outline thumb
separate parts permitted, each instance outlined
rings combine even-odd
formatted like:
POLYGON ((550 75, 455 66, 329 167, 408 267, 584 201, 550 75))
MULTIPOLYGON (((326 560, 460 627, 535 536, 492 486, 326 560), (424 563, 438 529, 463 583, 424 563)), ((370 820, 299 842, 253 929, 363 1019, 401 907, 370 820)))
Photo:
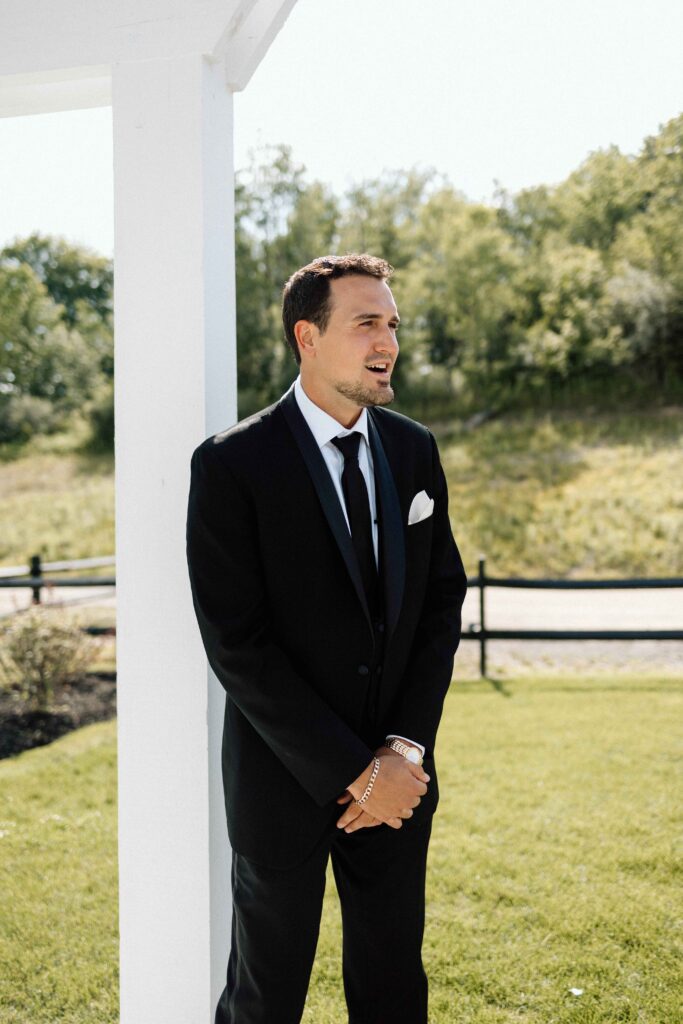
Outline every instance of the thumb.
POLYGON ((430 776, 426 773, 422 767, 409 761, 408 760, 408 764, 411 772, 414 776, 422 781, 426 782, 430 781, 430 776))

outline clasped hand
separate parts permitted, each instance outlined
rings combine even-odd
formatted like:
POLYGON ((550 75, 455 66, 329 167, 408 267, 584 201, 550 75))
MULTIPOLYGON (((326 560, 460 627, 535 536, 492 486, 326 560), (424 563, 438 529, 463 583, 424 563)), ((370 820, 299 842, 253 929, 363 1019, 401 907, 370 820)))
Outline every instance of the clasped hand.
POLYGON ((349 833, 364 827, 376 827, 384 822, 395 829, 402 827, 403 820, 411 817, 414 809, 426 792, 430 776, 419 766, 408 761, 390 747, 382 746, 375 751, 375 756, 380 758, 380 769, 369 797, 363 806, 357 806, 354 795, 348 788, 336 801, 340 804, 349 804, 337 823, 337 827, 349 833), (402 762, 400 768, 393 763, 395 758, 402 762))

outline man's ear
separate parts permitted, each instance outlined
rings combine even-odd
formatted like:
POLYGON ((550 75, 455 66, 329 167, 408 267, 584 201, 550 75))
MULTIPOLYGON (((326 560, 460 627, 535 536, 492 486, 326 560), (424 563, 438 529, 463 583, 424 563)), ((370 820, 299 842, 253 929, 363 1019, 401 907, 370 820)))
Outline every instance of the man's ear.
POLYGON ((301 359, 311 358, 315 353, 316 332, 315 325, 309 321, 303 319, 296 322, 293 328, 294 335, 298 346, 301 359))

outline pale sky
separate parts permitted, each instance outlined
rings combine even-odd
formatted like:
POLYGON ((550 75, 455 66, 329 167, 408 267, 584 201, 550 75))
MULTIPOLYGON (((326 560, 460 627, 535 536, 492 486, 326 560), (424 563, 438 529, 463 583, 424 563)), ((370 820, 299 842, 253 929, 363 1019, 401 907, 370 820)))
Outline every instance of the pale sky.
MULTIPOLYGON (((593 150, 615 143, 626 153, 637 153, 644 138, 683 110, 683 4, 676 0, 427 0, 300 0, 246 90, 235 97, 236 166, 246 165, 250 147, 285 142, 312 177, 328 182, 338 191, 388 169, 435 168, 473 200, 491 200, 496 181, 509 190, 562 180, 593 150)), ((0 245, 35 231, 58 234, 112 256, 113 248, 111 109, 97 109, 0 120, 0 245)))

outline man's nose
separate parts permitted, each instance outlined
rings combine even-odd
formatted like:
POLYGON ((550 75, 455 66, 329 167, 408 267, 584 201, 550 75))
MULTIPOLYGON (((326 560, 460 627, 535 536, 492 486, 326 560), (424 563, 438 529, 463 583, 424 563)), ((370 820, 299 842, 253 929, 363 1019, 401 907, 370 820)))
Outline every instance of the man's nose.
POLYGON ((394 330, 387 326, 378 339, 375 346, 379 351, 394 354, 398 352, 399 348, 398 342, 394 330))

